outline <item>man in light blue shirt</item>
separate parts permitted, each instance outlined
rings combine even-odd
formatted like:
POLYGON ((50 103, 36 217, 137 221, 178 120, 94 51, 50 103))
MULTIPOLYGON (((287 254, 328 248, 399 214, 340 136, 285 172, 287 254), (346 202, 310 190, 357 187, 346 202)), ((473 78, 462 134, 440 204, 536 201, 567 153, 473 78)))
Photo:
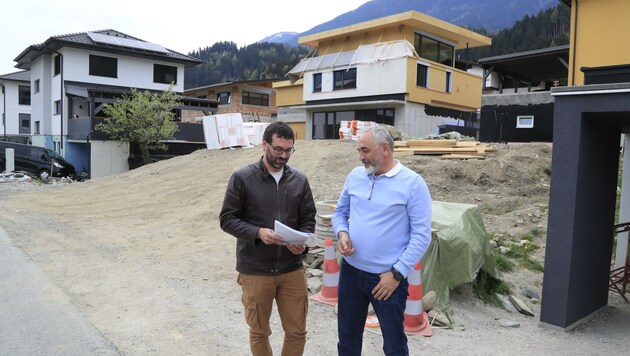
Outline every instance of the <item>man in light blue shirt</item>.
POLYGON ((431 198, 427 186, 422 177, 393 158, 394 143, 388 131, 382 127, 378 126, 370 129, 360 136, 357 146, 359 157, 364 166, 353 169, 346 179, 332 219, 333 228, 338 238, 338 250, 345 257, 340 269, 338 308, 338 351, 340 356, 361 355, 363 332, 370 302, 372 304, 379 320, 384 342, 383 349, 386 355, 408 355, 407 339, 403 323, 408 291, 407 276, 424 255, 431 241, 431 198))

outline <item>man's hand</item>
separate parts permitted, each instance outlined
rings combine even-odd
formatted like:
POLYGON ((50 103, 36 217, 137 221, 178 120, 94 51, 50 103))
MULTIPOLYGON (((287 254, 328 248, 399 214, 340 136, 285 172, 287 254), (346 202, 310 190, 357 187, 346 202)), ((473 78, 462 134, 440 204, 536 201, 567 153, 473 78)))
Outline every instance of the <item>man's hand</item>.
POLYGON ((304 245, 299 245, 289 244, 287 245, 286 245, 290 252, 296 255, 300 255, 304 252, 306 248, 304 245))
POLYGON ((283 242, 283 239, 275 234, 274 230, 266 228, 260 228, 258 231, 257 236, 261 241, 267 245, 278 244, 283 242))
POLYGON ((352 242, 347 232, 343 231, 338 234, 339 241, 338 239, 338 251, 344 256, 348 256, 352 254, 355 250, 353 246, 352 247, 352 242))
POLYGON ((380 280, 379 282, 372 291, 372 293, 377 300, 388 300, 391 296, 394 291, 398 286, 400 282, 395 279, 392 273, 393 272, 388 272, 390 271, 380 274, 380 280))

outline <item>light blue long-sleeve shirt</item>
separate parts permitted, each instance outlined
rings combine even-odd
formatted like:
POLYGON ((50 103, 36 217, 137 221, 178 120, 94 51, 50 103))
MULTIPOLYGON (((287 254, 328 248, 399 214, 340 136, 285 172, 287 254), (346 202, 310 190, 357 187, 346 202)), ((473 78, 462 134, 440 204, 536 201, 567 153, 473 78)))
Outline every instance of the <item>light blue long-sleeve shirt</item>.
POLYGON ((363 271, 379 274, 389 271, 394 266, 405 278, 420 260, 428 248, 431 241, 431 224, 432 218, 430 193, 426 184, 421 176, 398 162, 396 166, 386 173, 376 177, 372 174, 368 174, 363 166, 354 168, 347 177, 332 218, 333 229, 337 236, 341 230, 348 232, 355 251, 351 256, 343 256, 349 264, 363 271))

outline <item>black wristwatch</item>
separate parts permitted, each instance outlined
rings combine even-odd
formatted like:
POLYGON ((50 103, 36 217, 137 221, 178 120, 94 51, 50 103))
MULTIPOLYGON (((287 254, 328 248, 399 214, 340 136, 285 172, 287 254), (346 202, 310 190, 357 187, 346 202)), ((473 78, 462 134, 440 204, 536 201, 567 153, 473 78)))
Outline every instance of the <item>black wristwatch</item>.
POLYGON ((403 275, 397 270, 393 267, 392 266, 391 271, 395 280, 400 282, 401 281, 404 279, 403 275))

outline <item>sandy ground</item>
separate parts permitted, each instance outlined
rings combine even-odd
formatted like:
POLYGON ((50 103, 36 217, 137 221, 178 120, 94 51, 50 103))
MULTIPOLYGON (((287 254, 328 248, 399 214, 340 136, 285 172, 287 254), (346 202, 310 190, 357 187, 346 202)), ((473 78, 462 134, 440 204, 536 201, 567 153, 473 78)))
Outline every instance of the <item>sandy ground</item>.
MULTIPOLYGON (((218 217, 228 177, 234 170, 259 158, 263 150, 258 146, 251 149, 205 150, 140 168, 125 174, 78 183, 40 186, 32 183, 0 183, 0 223, 17 245, 45 271, 52 280, 66 292, 77 309, 126 355, 249 355, 247 332, 234 268, 235 239, 219 228, 218 217)), ((451 298, 457 329, 433 328, 433 337, 409 336, 411 355, 442 353, 450 355, 557 354, 622 354, 629 350, 630 307, 618 295, 610 294, 609 304, 585 324, 570 332, 541 327, 539 321, 540 305, 521 295, 525 287, 541 294, 543 273, 518 270, 501 276, 535 313, 535 317, 529 317, 484 304, 469 293, 452 293, 451 298), (517 322, 519 327, 509 328, 499 325, 506 320, 517 322)), ((499 146, 495 157, 480 161, 443 160, 427 156, 400 157, 402 162, 423 175, 435 200, 477 204, 481 207, 487 232, 502 235, 504 240, 517 241, 535 229, 546 229, 551 151, 549 145, 499 146)), ((353 143, 334 141, 298 141, 290 164, 308 174, 316 201, 336 200, 346 175, 359 162, 353 143)), ((306 355, 336 355, 336 319, 332 306, 310 302, 306 355)), ((364 355, 382 355, 381 336, 371 330, 364 335, 364 355)), ((279 354, 283 331, 274 312, 272 341, 275 352, 279 354)), ((542 247, 535 254, 536 260, 543 261, 545 234, 533 241, 542 247)))

